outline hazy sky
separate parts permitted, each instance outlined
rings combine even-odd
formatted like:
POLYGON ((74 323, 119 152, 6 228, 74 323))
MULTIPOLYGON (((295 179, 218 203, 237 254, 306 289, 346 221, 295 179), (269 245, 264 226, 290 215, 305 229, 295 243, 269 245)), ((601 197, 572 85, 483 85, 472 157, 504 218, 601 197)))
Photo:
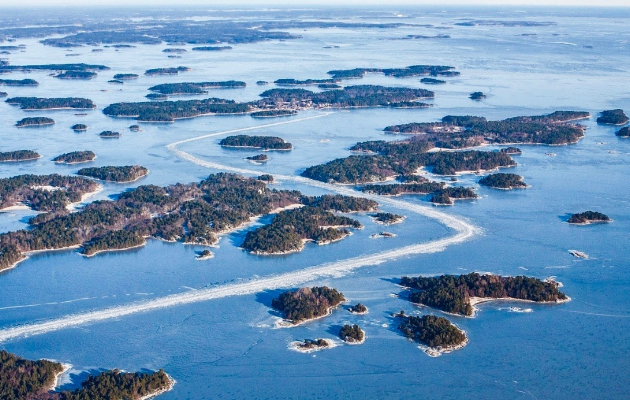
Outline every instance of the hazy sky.
POLYGON ((470 5, 476 4, 485 5, 549 5, 572 6, 630 6, 630 0, 318 0, 214 0, 180 0, 175 2, 170 0, 41 0, 0 0, 0 6, 35 6, 39 5, 98 6, 123 5, 128 6, 149 5, 199 5, 211 7, 215 5, 229 5, 233 6, 244 5, 256 5, 260 6, 273 5, 282 5, 296 7, 319 4, 320 5, 377 5, 388 6, 403 5, 407 6, 414 5, 434 5, 438 4, 445 5, 461 4, 470 5))

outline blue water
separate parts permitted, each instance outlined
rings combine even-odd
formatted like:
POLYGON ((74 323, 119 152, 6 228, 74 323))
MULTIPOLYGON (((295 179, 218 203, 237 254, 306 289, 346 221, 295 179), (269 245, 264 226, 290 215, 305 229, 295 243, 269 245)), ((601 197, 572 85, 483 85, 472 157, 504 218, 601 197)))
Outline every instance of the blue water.
MULTIPOLYGON (((630 280, 629 276, 630 190, 626 176, 630 157, 630 141, 615 137, 615 127, 599 126, 591 118, 585 138, 575 145, 557 147, 525 146, 512 172, 522 175, 531 188, 507 192, 478 187, 476 175, 461 176, 460 183, 475 186, 481 198, 442 210, 465 218, 482 229, 482 235, 438 253, 405 257, 340 276, 307 283, 339 288, 353 304, 359 301, 371 308, 367 316, 354 316, 339 308, 330 317, 291 329, 272 329, 275 319, 268 306, 278 291, 225 298, 138 314, 1 343, 3 348, 28 358, 51 358, 74 365, 63 388, 75 387, 89 370, 117 368, 131 371, 163 368, 179 382, 159 399, 272 398, 485 398, 538 399, 627 398, 630 361, 630 280), (556 276, 573 301, 562 305, 531 305, 532 313, 509 313, 510 303, 483 304, 477 319, 450 317, 471 338, 468 347, 438 358, 430 358, 397 333, 391 312, 433 313, 391 296, 399 291, 391 279, 410 274, 464 273, 479 270, 508 275, 556 276), (312 354, 299 354, 286 348, 292 340, 336 336, 336 329, 346 323, 360 323, 369 338, 363 346, 341 346, 312 354), (566 214, 590 209, 605 212, 614 223, 582 227, 564 224, 566 214), (575 259, 567 250, 585 251, 591 259, 575 259)), ((268 87, 255 86, 255 81, 285 78, 324 78, 330 69, 438 64, 455 65, 462 74, 437 87, 432 109, 407 110, 371 109, 334 112, 324 117, 250 132, 280 136, 294 144, 294 151, 269 153, 270 162, 256 167, 242 158, 258 152, 226 150, 217 146, 221 136, 181 145, 181 149, 213 162, 270 173, 295 175, 308 166, 348 155, 347 148, 358 141, 400 138, 381 132, 386 125, 437 120, 447 114, 483 115, 490 119, 542 114, 561 109, 586 110, 593 114, 612 107, 630 111, 628 10, 497 9, 367 10, 348 13, 313 11, 346 20, 422 23, 452 28, 447 30, 416 27, 392 29, 312 29, 291 31, 304 37, 296 40, 237 45, 231 51, 210 53, 188 51, 179 59, 168 59, 161 45, 91 53, 89 47, 72 50, 83 55, 65 58, 66 50, 41 46, 36 40, 19 40, 27 49, 7 56, 13 64, 78 62, 101 63, 113 68, 90 81, 61 81, 42 73, 12 74, 6 78, 30 77, 41 82, 38 88, 1 88, 12 96, 82 96, 92 98, 99 108, 79 117, 72 111, 26 112, 0 102, 0 150, 34 149, 44 156, 35 162, 0 165, 0 177, 29 173, 74 173, 81 167, 55 165, 50 158, 67 151, 89 149, 98 154, 93 166, 140 164, 150 169, 149 176, 131 184, 108 184, 92 199, 104 199, 137 185, 197 181, 215 171, 180 160, 164 148, 168 143, 205 134, 275 122, 242 116, 202 117, 169 124, 141 124, 142 133, 128 132, 132 120, 106 118, 100 111, 111 102, 143 100, 148 87, 157 83, 236 79, 248 82, 245 89, 210 91, 210 96, 251 100, 268 87), (177 77, 144 77, 120 86, 106 83, 116 73, 182 65, 194 69, 177 77), (462 18, 555 21, 558 25, 545 27, 454 26, 462 18), (28 115, 52 116, 58 123, 47 128, 17 129, 14 122, 28 115), (447 33, 452 39, 386 40, 413 34, 433 35, 447 33), (118 130, 124 135, 118 140, 101 140, 96 134, 103 130, 118 130), (490 95, 482 103, 468 100, 468 93, 479 90, 490 95), (73 133, 68 126, 80 122, 91 126, 87 132, 73 133)), ((402 224, 384 228, 359 215, 364 228, 345 240, 326 246, 307 245, 303 253, 267 259, 247 254, 237 247, 245 231, 223 236, 212 260, 195 261, 197 247, 154 241, 139 249, 84 258, 74 251, 39 253, 0 276, 0 329, 9 327, 269 275, 445 237, 453 233, 435 221, 404 212, 409 217, 402 224), (399 235, 393 239, 369 239, 370 234, 386 229, 399 235)), ((0 230, 7 231, 23 228, 32 211, 0 212, 0 230)), ((394 79, 374 73, 355 83, 423 87, 418 78, 394 79)), ((283 182, 273 186, 321 195, 322 190, 283 182)), ((406 201, 427 205, 425 197, 407 196, 406 201)), ((287 120, 320 114, 309 110, 287 120)), ((386 205, 385 211, 402 212, 386 205)))

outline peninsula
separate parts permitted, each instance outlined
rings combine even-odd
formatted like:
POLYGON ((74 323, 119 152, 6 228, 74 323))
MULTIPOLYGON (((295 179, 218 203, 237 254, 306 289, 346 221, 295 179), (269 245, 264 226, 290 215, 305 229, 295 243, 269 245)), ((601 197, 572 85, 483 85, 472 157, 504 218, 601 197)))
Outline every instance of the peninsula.
POLYGON ((166 95, 183 95, 206 94, 208 93, 207 88, 241 88, 246 87, 246 82, 231 80, 229 81, 205 82, 195 82, 171 83, 156 85, 149 88, 149 90, 166 95))

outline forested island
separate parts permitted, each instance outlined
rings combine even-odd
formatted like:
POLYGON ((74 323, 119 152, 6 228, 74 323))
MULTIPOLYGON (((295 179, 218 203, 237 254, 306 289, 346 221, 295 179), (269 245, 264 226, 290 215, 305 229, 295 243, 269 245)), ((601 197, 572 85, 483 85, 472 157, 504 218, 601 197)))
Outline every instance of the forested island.
POLYGON ((425 315, 421 317, 415 316, 398 316, 404 320, 398 325, 398 328, 404 336, 416 342, 429 347, 428 355, 436 355, 461 348, 466 345, 468 341, 465 333, 452 324, 448 319, 431 315, 425 315))
MULTIPOLYGON (((473 150, 451 152, 453 151, 427 152, 433 147, 433 143, 413 138, 402 141, 371 141, 358 143, 349 149, 352 151, 368 153, 368 155, 354 155, 307 168, 301 175, 309 178, 325 182, 331 181, 339 183, 361 183, 382 181, 395 176, 412 176, 419 167, 431 167, 433 173, 441 175, 453 175, 463 171, 472 171, 491 170, 501 167, 509 167, 517 165, 508 154, 497 152, 490 152, 473 150)), ((407 190, 404 186, 398 186, 391 189, 402 192, 411 189, 425 189, 421 186, 417 187, 410 186, 407 190)), ((378 188, 370 186, 369 190, 382 191, 391 190, 386 188, 378 188)))
POLYGON ((403 221, 405 217, 404 216, 391 213, 377 212, 379 213, 372 214, 371 216, 375 221, 376 222, 383 225, 388 225, 395 224, 399 223, 403 221))
POLYGON ((364 185, 359 188, 363 192, 389 196, 397 196, 403 194, 428 194, 441 191, 445 186, 445 184, 441 182, 435 182, 426 180, 425 182, 417 183, 389 184, 372 184, 364 185))
POLYGON ((302 342, 294 342, 293 345, 294 349, 298 351, 307 353, 324 349, 331 347, 329 343, 326 339, 319 338, 321 339, 306 339, 302 342))
POLYGON ((145 96, 145 97, 151 100, 167 100, 168 98, 168 96, 160 93, 150 93, 145 96))
POLYGON ((6 103, 13 105, 18 105, 21 109, 26 110, 62 109, 93 109, 97 107, 90 99, 82 98, 47 98, 25 97, 14 97, 6 100, 6 103))
POLYGON ((21 175, 9 178, 4 178, 0 179, 0 209, 9 207, 21 203, 25 204, 34 210, 39 211, 59 211, 64 210, 66 206, 72 203, 80 201, 82 196, 97 189, 98 184, 90 180, 84 178, 63 176, 56 174, 49 175, 21 175))
POLYGON ((97 375, 90 375, 81 383, 81 387, 77 389, 57 392, 51 392, 57 383, 57 379, 64 371, 64 366, 59 363, 46 360, 30 361, 2 350, 0 350, 0 397, 4 400, 115 400, 119 399, 134 400, 141 400, 156 396, 169 390, 173 387, 174 381, 162 370, 151 373, 125 373, 115 369, 101 372, 97 375))
POLYGON ((526 188, 527 184, 523 181, 523 177, 515 174, 509 173, 497 173, 495 174, 491 174, 484 177, 479 180, 479 184, 493 188, 502 189, 508 190, 518 188, 526 188))
POLYGON ((571 121, 588 118, 590 114, 586 112, 564 111, 557 111, 548 115, 515 117, 497 121, 488 121, 484 117, 464 116, 445 116, 441 122, 423 123, 413 123, 386 127, 384 131, 391 133, 397 133, 418 135, 424 140, 435 143, 436 147, 455 149, 490 144, 514 143, 558 145, 575 143, 584 136, 585 126, 570 123, 571 121))
POLYGON ((616 125, 624 125, 630 120, 627 116, 622 109, 616 109, 610 110, 602 111, 597 119, 597 123, 616 125))
POLYGON ((176 75, 180 73, 181 72, 186 72, 192 70, 188 67, 178 66, 180 67, 160 68, 149 69, 145 71, 145 75, 151 76, 158 75, 176 75))
POLYGON ((290 150, 293 148, 291 143, 285 142, 282 138, 270 136, 259 136, 238 135, 234 136, 229 136, 221 140, 219 144, 224 147, 251 148, 266 150, 290 150))
POLYGON ((206 249, 197 254, 196 260, 206 260, 214 257, 214 253, 213 253, 209 250, 206 249))
POLYGON ((121 136, 121 135, 119 132, 115 131, 103 131, 99 133, 99 136, 102 138, 117 138, 121 136))
POLYGON ((82 176, 86 176, 106 181, 121 183, 125 183, 132 182, 148 174, 148 169, 138 165, 133 165, 131 166, 111 166, 95 167, 83 168, 78 171, 77 174, 82 176))
POLYGON ((136 124, 129 126, 129 130, 133 132, 139 132, 141 130, 139 125, 134 125, 136 124))
POLYGON ((165 48, 167 49, 163 49, 162 52, 167 53, 177 53, 179 54, 187 52, 187 50, 183 48, 165 48))
POLYGON ((64 72, 53 75, 53 77, 61 79, 79 79, 86 80, 95 78, 98 74, 96 72, 88 71, 64 71, 64 72))
MULTIPOLYGON (((201 100, 187 100, 155 102, 121 103, 115 103, 110 105, 103 110, 103 114, 114 117, 126 117, 135 118, 143 122, 172 122, 177 119, 195 117, 203 115, 216 114, 236 114, 248 112, 252 110, 252 106, 248 103, 236 103, 235 101, 216 98, 209 98, 201 100)), ((166 96, 155 93, 155 95, 166 98, 166 96)))
POLYGON ((509 299, 526 300, 536 302, 562 302, 568 299, 566 295, 558 290, 558 284, 552 281, 548 282, 526 276, 508 277, 496 275, 472 273, 465 275, 456 276, 450 275, 443 275, 436 277, 403 277, 400 284, 412 290, 407 297, 409 301, 438 309, 450 313, 471 316, 475 313, 470 298, 482 298, 478 300, 509 299))
POLYGON ((271 222, 247 233, 241 247, 250 252, 261 255, 286 254, 302 251, 305 242, 312 241, 321 245, 341 240, 350 234, 349 228, 359 229, 363 227, 358 221, 351 218, 334 214, 333 211, 346 212, 371 211, 376 208, 377 203, 371 200, 337 195, 326 195, 319 197, 302 199, 304 207, 281 211, 275 216, 271 222))
POLYGON ((113 201, 94 201, 73 214, 64 209, 68 203, 81 201, 81 195, 97 190, 98 185, 95 181, 79 177, 65 177, 57 175, 43 176, 29 175, 0 180, 0 188, 12 188, 0 190, 0 207, 7 207, 21 201, 28 204, 37 211, 51 211, 29 219, 30 228, 0 234, 0 270, 9 268, 25 258, 23 254, 35 250, 52 250, 82 245, 115 231, 129 231, 140 237, 182 242, 199 245, 215 245, 219 235, 240 227, 254 217, 267 214, 278 208, 302 204, 346 212, 360 207, 351 203, 366 200, 340 196, 328 196, 310 197, 295 191, 269 189, 263 181, 231 174, 213 174, 201 182, 160 187, 152 185, 141 186, 122 193, 113 201), (45 185, 62 188, 52 191, 36 189, 45 185))
POLYGON ((108 70, 111 68, 101 65, 93 65, 81 63, 77 64, 54 64, 32 65, 11 65, 3 63, 0 63, 0 73, 18 71, 27 72, 33 70, 62 71, 101 71, 108 70))
POLYGON ((584 225, 595 223, 606 223, 612 221, 608 216, 604 214, 599 212, 589 211, 585 211, 585 212, 573 214, 570 217, 567 222, 571 224, 575 224, 584 225))
POLYGON ((630 137, 630 127, 625 127, 616 132, 616 136, 623 137, 625 138, 630 137))
POLYGON ((330 84, 334 84, 340 82, 340 79, 308 79, 304 80, 290 79, 279 79, 273 82, 280 86, 298 86, 302 85, 306 86, 309 85, 330 84))
POLYGON ((522 150, 518 148, 514 147, 508 147, 498 150, 501 152, 512 155, 518 155, 522 154, 522 150))
POLYGON ((362 78, 367 73, 382 73, 387 76, 398 77, 408 77, 425 75, 438 76, 458 76, 460 72, 454 71, 455 67, 447 66, 419 65, 415 65, 404 68, 391 68, 387 69, 371 68, 358 68, 346 70, 334 70, 328 71, 328 74, 332 76, 333 79, 339 79, 362 78))
POLYGON ((55 124, 55 120, 51 118, 47 117, 26 117, 16 122, 16 127, 25 127, 40 126, 51 125, 55 124))
POLYGON ((75 131, 84 131, 88 129, 88 126, 84 124, 75 124, 71 126, 71 129, 75 131))
POLYGON ((363 343, 365 339, 365 335, 363 331, 357 324, 351 325, 346 324, 340 329, 339 336, 344 342, 351 344, 359 344, 363 343))
POLYGON ((437 205, 452 205, 454 202, 454 200, 469 200, 478 198, 478 195, 471 188, 463 187, 446 187, 441 190, 435 193, 431 197, 429 201, 437 205))
POLYGON ((486 98, 487 96, 482 92, 474 92, 470 94, 469 98, 473 100, 481 100, 486 98))
POLYGON ((233 48, 230 46, 201 46, 197 47, 193 47, 192 50, 195 51, 219 51, 230 50, 233 48))
POLYGON ((8 95, 8 94, 9 93, 0 91, 0 98, 5 97, 9 96, 8 95))
POLYGON ((427 84, 446 84, 446 81, 433 78, 423 78, 419 81, 422 83, 427 84))
POLYGON ((53 159, 54 162, 59 163, 73 164, 86 162, 93 161, 96 157, 95 153, 91 151, 75 151, 73 152, 65 153, 54 158, 53 159))
POLYGON ((281 109, 277 110, 269 110, 257 111, 250 114, 251 117, 258 118, 264 118, 279 117, 295 115, 297 114, 297 111, 293 110, 281 109))
POLYGON ((321 89, 338 89, 342 88, 342 86, 336 83, 322 83, 317 85, 317 87, 321 89))
POLYGON ((293 291, 287 291, 272 300, 272 308, 280 312, 285 320, 295 324, 329 315, 332 309, 345 301, 344 295, 335 289, 324 286, 310 288, 306 287, 293 291))
POLYGON ((0 79, 0 85, 11 86, 38 86, 39 84, 36 80, 32 79, 23 79, 19 80, 7 79, 0 79))
POLYGON ((364 305, 360 303, 357 303, 357 304, 348 308, 348 311, 353 314, 362 315, 367 314, 368 312, 368 308, 364 305))
POLYGON ((166 95, 181 95, 204 94, 208 94, 207 88, 241 88, 246 87, 246 82, 231 80, 229 81, 207 82, 199 82, 195 83, 191 82, 175 83, 171 83, 156 85, 149 88, 149 90, 166 95))
POLYGON ((258 154, 258 155, 247 157, 245 158, 248 160, 258 162, 264 162, 268 161, 268 156, 265 154, 258 154))
POLYGON ((264 99, 257 102, 258 106, 262 108, 283 108, 288 102, 299 109, 316 108, 341 108, 374 107, 382 106, 393 107, 403 102, 410 102, 420 99, 434 98, 434 93, 424 89, 417 89, 398 87, 389 87, 374 85, 359 85, 355 86, 348 86, 342 89, 329 90, 317 93, 303 89, 289 89, 279 88, 267 90, 260 95, 264 99))
POLYGON ((119 80, 131 80, 136 79, 140 76, 138 74, 130 73, 118 73, 113 76, 114 79, 119 80))
POLYGON ((22 161, 33 160, 37 159, 41 157, 41 155, 34 151, 30 150, 16 150, 18 151, 0 152, 0 162, 11 162, 22 161))

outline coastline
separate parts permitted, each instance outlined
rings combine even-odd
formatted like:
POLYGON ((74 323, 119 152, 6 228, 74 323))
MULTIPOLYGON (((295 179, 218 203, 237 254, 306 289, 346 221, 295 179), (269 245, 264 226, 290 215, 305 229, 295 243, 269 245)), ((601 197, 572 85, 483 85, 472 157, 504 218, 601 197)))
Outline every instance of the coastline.
MULTIPOLYGON (((129 247, 123 248, 109 249, 99 250, 93 253, 88 255, 83 253, 79 253, 83 256, 89 258, 95 256, 100 253, 108 252, 123 251, 129 250, 142 247, 146 245, 147 243, 146 239, 143 236, 144 242, 144 243, 137 245, 129 247)), ((76 246, 79 247, 81 246, 76 246)))
POLYGON ((306 323, 321 319, 327 317, 331 315, 334 309, 338 307, 346 301, 344 301, 333 307, 328 308, 326 313, 323 315, 309 319, 304 320, 296 323, 294 323, 289 320, 283 318, 279 318, 274 324, 274 328, 278 329, 281 328, 291 328, 299 326, 306 323))
MULTIPOLYGON (((298 341, 294 341, 289 343, 288 348, 291 350, 301 353, 306 354, 319 351, 333 348, 338 346, 333 340, 329 339, 323 339, 327 344, 327 346, 314 346, 310 348, 303 348, 299 346, 305 342, 298 341)), ((314 340, 319 340, 318 338, 314 340)))
MULTIPOLYGON (((55 376, 53 383, 48 387, 47 391, 55 391, 55 390, 59 385, 60 378, 71 369, 72 365, 70 364, 65 363, 61 363, 62 367, 63 367, 62 371, 57 373, 55 376)), ((47 360, 50 361, 55 362, 57 361, 51 360, 47 360)))
POLYGON ((88 192, 82 195, 80 200, 77 202, 66 205, 66 210, 71 211, 76 211, 82 203, 86 201, 89 198, 96 195, 104 189, 103 185, 99 184, 97 184, 97 186, 95 190, 91 192, 88 192))
POLYGON ((166 374, 169 380, 169 382, 168 386, 162 389, 160 389, 139 398, 138 400, 148 400, 152 398, 156 397, 164 393, 168 392, 172 390, 176 382, 177 381, 170 376, 170 375, 166 374))
POLYGON ((431 357, 438 357, 444 354, 447 354, 454 351, 459 350, 463 348, 469 344, 469 340, 465 332, 456 326, 457 329, 465 335, 465 340, 461 343, 457 345, 450 346, 444 347, 438 346, 440 347, 430 347, 423 344, 419 344, 418 347, 420 349, 426 354, 431 357))

